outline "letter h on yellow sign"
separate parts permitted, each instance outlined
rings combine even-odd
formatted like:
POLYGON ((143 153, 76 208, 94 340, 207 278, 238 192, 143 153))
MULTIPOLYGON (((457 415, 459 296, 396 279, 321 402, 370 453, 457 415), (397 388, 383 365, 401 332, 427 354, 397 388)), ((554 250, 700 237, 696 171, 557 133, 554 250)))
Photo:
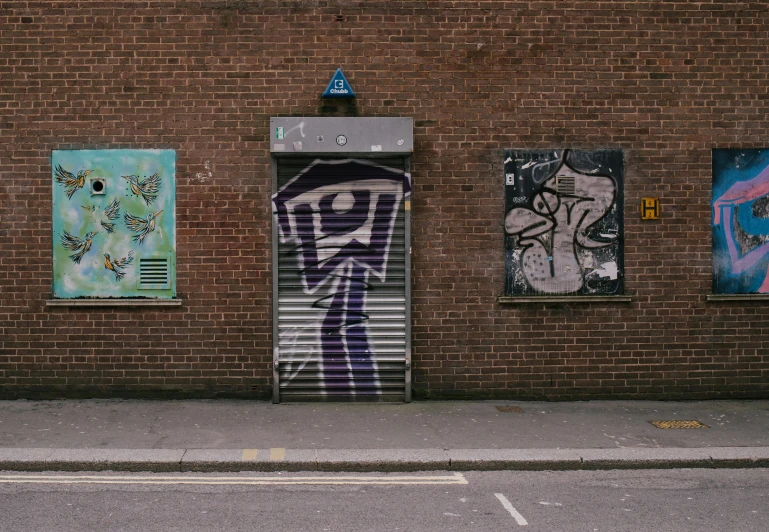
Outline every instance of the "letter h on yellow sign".
POLYGON ((654 220, 659 218, 660 214, 660 209, 659 198, 651 198, 647 197, 641 199, 641 220, 654 220))

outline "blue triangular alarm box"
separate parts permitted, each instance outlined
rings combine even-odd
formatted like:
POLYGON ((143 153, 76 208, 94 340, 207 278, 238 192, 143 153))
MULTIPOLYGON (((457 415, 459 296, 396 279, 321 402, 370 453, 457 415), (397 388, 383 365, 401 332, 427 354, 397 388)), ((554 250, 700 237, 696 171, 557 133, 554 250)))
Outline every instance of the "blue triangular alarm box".
POLYGON ((346 78, 341 69, 342 68, 338 68, 329 83, 325 91, 322 96, 324 98, 354 98, 356 97, 355 93, 346 78))

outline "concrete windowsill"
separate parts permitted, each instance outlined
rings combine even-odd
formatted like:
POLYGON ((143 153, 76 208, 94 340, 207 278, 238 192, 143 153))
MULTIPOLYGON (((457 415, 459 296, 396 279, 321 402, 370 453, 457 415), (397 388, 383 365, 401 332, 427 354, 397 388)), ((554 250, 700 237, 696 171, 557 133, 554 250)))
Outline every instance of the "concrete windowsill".
POLYGON ((144 299, 140 298, 130 299, 111 299, 107 298, 103 299, 95 299, 52 299, 46 300, 46 306, 53 307, 143 307, 145 306, 152 307, 182 306, 182 299, 144 299))
POLYGON ((722 301, 769 301, 769 294, 710 294, 706 296, 706 300, 715 302, 722 301))
POLYGON ((531 304, 554 303, 628 303, 632 301, 632 297, 628 295, 618 295, 614 296, 498 296, 497 302, 503 304, 531 304))

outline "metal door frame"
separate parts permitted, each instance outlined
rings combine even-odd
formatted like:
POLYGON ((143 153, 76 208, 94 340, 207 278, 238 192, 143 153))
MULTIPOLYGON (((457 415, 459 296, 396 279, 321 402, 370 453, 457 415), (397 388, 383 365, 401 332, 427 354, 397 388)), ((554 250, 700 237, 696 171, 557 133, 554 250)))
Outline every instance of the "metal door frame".
MULTIPOLYGON (((304 151, 298 152, 276 153, 271 149, 271 189, 270 200, 272 251, 272 332, 273 360, 272 365, 273 385, 272 402, 280 403, 279 358, 279 259, 278 255, 279 245, 279 229, 273 210, 272 196, 278 191, 278 166, 280 160, 300 156, 309 156, 341 158, 340 157, 370 160, 398 157, 403 159, 403 169, 409 179, 410 185, 409 195, 404 194, 405 274, 405 364, 404 403, 412 402, 412 353, 411 322, 412 318, 411 297, 411 192, 413 188, 411 165, 413 137, 404 151, 372 152, 346 152, 342 151, 324 152, 304 151)), ((318 118, 306 120, 323 120, 318 118)))

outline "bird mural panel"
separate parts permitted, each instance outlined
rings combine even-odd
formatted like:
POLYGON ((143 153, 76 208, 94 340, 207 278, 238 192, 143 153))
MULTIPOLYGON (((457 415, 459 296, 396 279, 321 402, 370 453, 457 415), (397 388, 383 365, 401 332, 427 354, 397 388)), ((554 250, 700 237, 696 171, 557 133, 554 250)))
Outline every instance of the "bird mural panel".
POLYGON ((76 176, 70 172, 64 169, 61 165, 57 165, 55 169, 55 178, 56 182, 64 185, 67 197, 71 199, 74 194, 85 185, 85 179, 93 170, 82 170, 78 172, 76 176))
POLYGON ((143 244, 145 239, 149 233, 154 231, 156 227, 156 220, 163 210, 161 210, 156 212, 148 214, 145 219, 126 212, 124 216, 124 220, 128 228, 137 234, 133 236, 133 241, 143 244))
POLYGON ((74 263, 79 264, 86 253, 91 249, 94 236, 99 232, 89 232, 82 238, 75 236, 64 230, 60 236, 62 245, 69 250, 78 252, 69 257, 74 263))
POLYGON ((53 263, 53 298, 175 298, 175 272, 172 266, 176 251, 175 208, 176 195, 175 186, 176 157, 174 150, 156 149, 109 149, 105 150, 53 150, 51 156, 53 263), (167 256, 167 283, 161 287, 142 281, 146 277, 138 267, 141 258, 167 256), (93 176, 98 176, 99 186, 94 186, 93 176))
POLYGON ((144 201, 147 206, 153 203, 157 197, 161 186, 161 179, 158 172, 154 174, 146 179, 140 181, 138 175, 132 175, 120 176, 124 179, 128 180, 131 192, 135 195, 140 196, 144 201))
POLYGON ((104 267, 115 274, 116 281, 121 281, 125 275, 125 268, 133 262, 133 251, 129 251, 127 256, 117 259, 112 259, 109 253, 103 253, 104 259, 104 267))

